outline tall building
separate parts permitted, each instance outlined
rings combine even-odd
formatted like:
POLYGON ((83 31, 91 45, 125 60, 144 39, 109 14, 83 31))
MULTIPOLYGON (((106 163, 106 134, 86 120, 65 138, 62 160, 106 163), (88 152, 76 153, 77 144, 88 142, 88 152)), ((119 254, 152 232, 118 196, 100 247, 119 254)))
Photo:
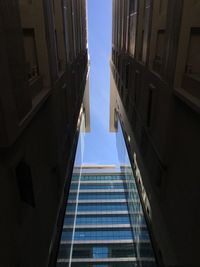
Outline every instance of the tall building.
POLYGON ((89 70, 87 36, 86 0, 69 0, 65 1, 45 0, 7 0, 0 2, 0 51, 1 55, 0 66, 1 71, 0 80, 1 87, 0 102, 0 191, 1 200, 0 204, 1 218, 0 223, 1 249, 0 266, 5 267, 37 267, 48 266, 53 258, 57 229, 62 211, 64 197, 70 182, 81 117, 85 113, 85 130, 89 131, 90 120, 89 115, 89 70))
POLYGON ((171 1, 163 0, 126 0, 113 0, 113 26, 111 67, 110 116, 110 131, 117 131, 118 119, 121 124, 134 171, 147 218, 148 224, 152 234, 157 257, 160 265, 169 266, 199 266, 200 213, 199 208, 200 196, 199 192, 200 184, 199 174, 200 126, 200 79, 200 1, 175 0, 171 1))
POLYGON ((72 181, 68 198, 61 237, 57 262, 57 267, 65 267, 69 266, 76 267, 99 267, 97 266, 112 267, 132 266, 139 267, 155 267, 157 266, 147 227, 134 178, 130 164, 117 169, 113 166, 83 166, 79 168, 75 167, 73 172, 72 181))

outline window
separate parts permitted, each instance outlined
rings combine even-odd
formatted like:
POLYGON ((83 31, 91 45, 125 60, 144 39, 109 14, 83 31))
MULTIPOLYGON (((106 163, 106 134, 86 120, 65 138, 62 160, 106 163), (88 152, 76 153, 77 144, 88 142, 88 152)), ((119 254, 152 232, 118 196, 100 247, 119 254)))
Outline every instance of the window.
POLYGON ((29 80, 31 81, 37 77, 38 77, 39 73, 38 63, 36 46, 35 39, 34 29, 30 29, 26 28, 27 29, 23 29, 23 33, 24 45, 26 59, 28 71, 29 80))
POLYGON ((185 72, 182 78, 182 88, 194 97, 198 99, 200 99, 200 92, 199 88, 200 78, 200 28, 192 28, 190 32, 190 38, 188 46, 188 51, 185 72))
POLYGON ((150 85, 149 88, 148 104, 147 113, 147 126, 150 127, 151 125, 152 110, 153 94, 153 90, 155 89, 154 85, 150 85))
POLYGON ((131 1, 130 0, 129 13, 129 45, 129 53, 133 56, 135 56, 136 37, 137 25, 137 0, 131 1))
POLYGON ((157 72, 161 74, 163 62, 164 52, 166 42, 165 41, 165 30, 158 30, 157 32, 156 49, 155 57, 153 65, 153 69, 157 72))
POLYGON ((19 190, 21 200, 29 205, 33 207, 35 207, 35 201, 33 189, 32 176, 30 166, 24 161, 22 161, 17 165, 16 170, 16 174, 17 182, 19 190))
POLYGON ((188 56, 186 68, 186 72, 189 74, 200 75, 200 28, 192 28, 190 34, 190 39, 188 52, 188 56))
POLYGON ((143 28, 143 32, 142 49, 142 58, 141 58, 143 63, 146 63, 147 61, 149 45, 150 24, 151 6, 151 0, 146 0, 145 2, 144 11, 143 28))
POLYGON ((132 13, 136 12, 137 4, 137 0, 130 0, 129 3, 130 7, 129 5, 129 10, 130 14, 134 14, 132 13))

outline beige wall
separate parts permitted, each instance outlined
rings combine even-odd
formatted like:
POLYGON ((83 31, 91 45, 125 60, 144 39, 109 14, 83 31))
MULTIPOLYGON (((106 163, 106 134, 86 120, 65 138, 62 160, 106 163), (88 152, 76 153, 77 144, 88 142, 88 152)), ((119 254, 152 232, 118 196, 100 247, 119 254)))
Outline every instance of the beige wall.
POLYGON ((83 106, 85 110, 85 132, 90 132, 91 128, 90 130, 90 70, 88 70, 86 81, 85 90, 83 101, 83 106))

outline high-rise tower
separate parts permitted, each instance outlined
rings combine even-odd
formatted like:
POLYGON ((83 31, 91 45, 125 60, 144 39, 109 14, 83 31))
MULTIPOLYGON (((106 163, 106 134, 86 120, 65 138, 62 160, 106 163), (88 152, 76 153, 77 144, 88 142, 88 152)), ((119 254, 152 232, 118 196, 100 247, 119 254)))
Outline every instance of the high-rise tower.
POLYGON ((118 170, 113 166, 84 166, 80 168, 74 168, 64 221, 56 267, 64 267, 68 266, 75 267, 98 267, 102 266, 109 267, 120 267, 124 266, 129 267, 133 266, 138 267, 157 267, 146 223, 136 186, 134 177, 130 165, 124 165, 118 170))
POLYGON ((148 0, 113 0, 113 29, 111 66, 110 131, 117 131, 117 119, 121 122, 129 153, 145 208, 155 245, 159 262, 167 266, 200 266, 199 253, 199 245, 200 232, 199 228, 200 216, 198 205, 200 198, 199 190, 200 186, 199 173, 200 125, 200 43, 200 1, 176 0, 172 1, 148 0))

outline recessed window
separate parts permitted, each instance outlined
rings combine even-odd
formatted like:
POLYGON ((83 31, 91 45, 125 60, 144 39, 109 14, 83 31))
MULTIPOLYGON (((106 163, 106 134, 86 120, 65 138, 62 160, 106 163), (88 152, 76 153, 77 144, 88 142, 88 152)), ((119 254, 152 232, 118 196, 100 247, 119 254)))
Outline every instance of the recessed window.
POLYGON ((137 22, 137 5, 138 1, 136 0, 132 1, 130 1, 129 12, 129 38, 128 36, 129 42, 129 52, 133 57, 135 54, 136 36, 137 22))
POLYGON ((151 11, 151 4, 150 0, 146 0, 145 3, 145 9, 143 19, 143 26, 142 49, 142 58, 141 58, 143 63, 146 63, 147 61, 148 54, 149 42, 150 25, 151 11))
POLYGON ((19 190, 20 197, 22 201, 33 207, 35 207, 35 202, 33 189, 32 176, 30 167, 25 161, 21 161, 17 166, 15 171, 19 190))
POLYGON ((200 28, 192 28, 190 34, 190 39, 188 53, 188 57, 186 67, 186 72, 190 74, 199 75, 200 75, 200 28))
POLYGON ((150 127, 151 125, 152 112, 153 96, 153 92, 155 89, 154 85, 150 85, 149 88, 148 104, 147 113, 147 126, 150 127))
POLYGON ((34 29, 30 29, 26 28, 27 29, 23 29, 24 48, 25 50, 26 64, 27 64, 29 80, 31 81, 39 76, 39 72, 37 54, 35 39, 35 36, 34 29))
POLYGON ((155 57, 153 65, 153 68, 156 72, 161 73, 162 69, 164 53, 165 45, 166 41, 165 43, 165 30, 158 30, 157 32, 156 49, 155 57))
POLYGON ((135 11, 136 13, 137 5, 137 0, 130 0, 129 3, 130 1, 129 11, 130 9, 130 14, 134 13, 135 11))

